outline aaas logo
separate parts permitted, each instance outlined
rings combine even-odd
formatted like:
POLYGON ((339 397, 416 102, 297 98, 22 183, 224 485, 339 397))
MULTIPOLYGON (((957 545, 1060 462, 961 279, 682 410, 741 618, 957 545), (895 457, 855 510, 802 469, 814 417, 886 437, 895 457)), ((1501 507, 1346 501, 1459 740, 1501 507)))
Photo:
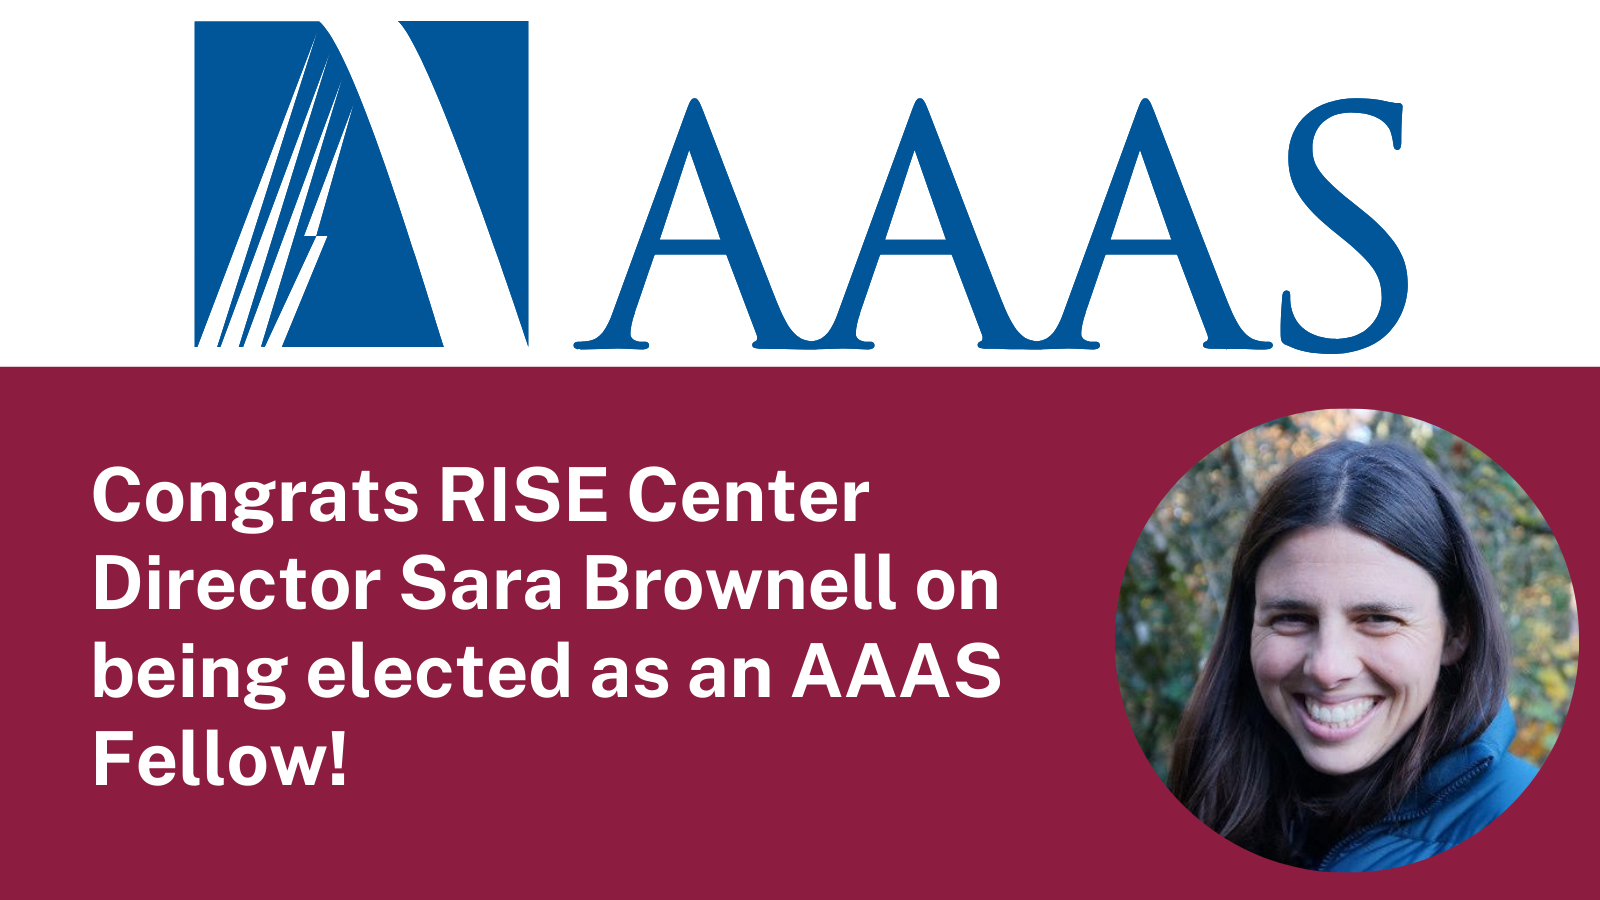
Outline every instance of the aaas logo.
POLYGON ((528 34, 526 22, 287 23, 203 22, 195 26, 195 342, 201 347, 526 345, 528 323, 528 34))

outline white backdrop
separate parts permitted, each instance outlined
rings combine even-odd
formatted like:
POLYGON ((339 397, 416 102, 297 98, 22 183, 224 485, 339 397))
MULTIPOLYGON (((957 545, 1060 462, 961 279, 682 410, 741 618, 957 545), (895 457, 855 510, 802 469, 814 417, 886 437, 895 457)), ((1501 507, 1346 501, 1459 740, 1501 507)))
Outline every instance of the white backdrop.
MULTIPOLYGON (((90 365, 1423 365, 1590 364, 1593 360, 1595 240, 1593 4, 1449 5, 886 3, 672 4, 387 3, 219 3, 31 5, 9 11, 4 54, 3 238, 0 242, 0 363, 90 365), (531 342, 507 348, 196 350, 193 344, 193 21, 211 19, 324 19, 355 14, 394 19, 526 19, 530 20, 531 342), (1276 345, 1269 351, 1211 351, 1175 257, 1110 257, 1083 327, 1099 351, 985 351, 948 257, 885 257, 857 329, 874 351, 761 351, 723 258, 661 257, 654 266, 633 329, 649 351, 575 351, 606 324, 688 100, 700 98, 784 314, 801 338, 821 337, 833 319, 914 100, 926 99, 1009 314, 1026 337, 1043 338, 1058 320, 1140 98, 1152 100, 1233 311, 1246 333, 1276 345), (1367 263, 1298 201, 1285 159, 1293 126, 1316 105, 1354 96, 1404 103, 1403 149, 1395 151, 1376 119, 1343 115, 1324 126, 1315 147, 1321 170, 1392 235, 1407 261, 1411 292, 1398 326, 1374 347, 1338 358, 1305 354, 1280 342, 1280 293, 1290 289, 1302 324, 1330 338, 1361 332, 1378 309, 1378 284, 1367 263)), ((1164 237, 1141 166, 1116 237, 1164 237)), ((684 179, 667 236, 714 237, 695 181, 684 179)), ((892 236, 938 237, 924 189, 911 181, 892 236)))

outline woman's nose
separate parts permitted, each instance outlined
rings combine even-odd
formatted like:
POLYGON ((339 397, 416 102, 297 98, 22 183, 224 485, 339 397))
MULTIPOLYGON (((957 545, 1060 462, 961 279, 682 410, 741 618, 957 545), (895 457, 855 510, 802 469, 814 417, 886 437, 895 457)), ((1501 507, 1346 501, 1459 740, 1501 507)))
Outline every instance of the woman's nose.
POLYGON ((1358 653, 1356 643, 1342 628, 1323 628, 1318 630, 1317 635, 1309 650, 1304 669, 1305 675, 1322 688, 1332 688, 1359 675, 1363 666, 1358 653))

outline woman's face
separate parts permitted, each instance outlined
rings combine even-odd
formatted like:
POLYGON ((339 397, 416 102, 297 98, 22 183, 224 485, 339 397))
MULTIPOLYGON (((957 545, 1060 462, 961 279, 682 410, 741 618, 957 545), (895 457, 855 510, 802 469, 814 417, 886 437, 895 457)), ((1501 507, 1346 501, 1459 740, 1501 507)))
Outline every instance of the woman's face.
POLYGON ((1265 558, 1257 574, 1250 656, 1256 683, 1268 710, 1294 741, 1308 765, 1320 772, 1336 776, 1359 771, 1377 760, 1405 736, 1432 699, 1442 666, 1460 657, 1465 642, 1451 639, 1436 583, 1423 568, 1376 541, 1342 525, 1303 528, 1284 537, 1265 558))

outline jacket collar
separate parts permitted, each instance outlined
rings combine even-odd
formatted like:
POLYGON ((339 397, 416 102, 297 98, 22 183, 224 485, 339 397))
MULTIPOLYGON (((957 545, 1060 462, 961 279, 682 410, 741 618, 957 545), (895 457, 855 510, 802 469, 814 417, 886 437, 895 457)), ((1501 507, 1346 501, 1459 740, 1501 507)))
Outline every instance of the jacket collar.
POLYGON ((1475 740, 1448 753, 1430 768, 1406 798, 1385 818, 1389 821, 1403 820, 1422 815, 1432 806, 1490 767, 1508 752, 1516 731, 1516 721, 1508 699, 1503 700, 1500 709, 1486 729, 1475 740))

